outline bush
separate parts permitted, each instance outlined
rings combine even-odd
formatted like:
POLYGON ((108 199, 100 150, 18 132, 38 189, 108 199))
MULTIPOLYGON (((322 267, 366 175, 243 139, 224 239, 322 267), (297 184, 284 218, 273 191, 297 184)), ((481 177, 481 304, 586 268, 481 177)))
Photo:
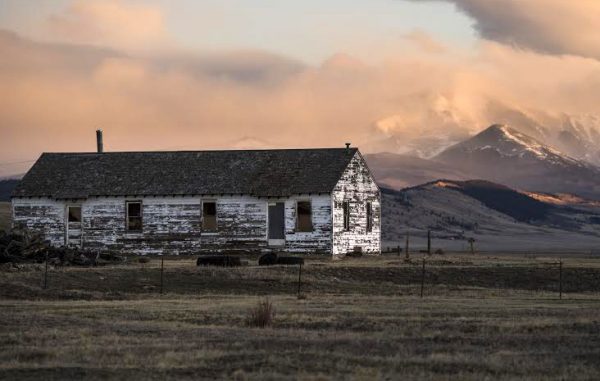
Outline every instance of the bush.
POLYGON ((247 319, 247 325, 251 327, 265 328, 266 327, 271 326, 275 315, 275 311, 273 306, 269 299, 265 298, 264 300, 258 302, 256 307, 249 311, 249 315, 247 319))
POLYGON ((277 263, 277 259, 278 257, 276 253, 266 253, 259 258, 258 264, 261 266, 275 265, 277 263))

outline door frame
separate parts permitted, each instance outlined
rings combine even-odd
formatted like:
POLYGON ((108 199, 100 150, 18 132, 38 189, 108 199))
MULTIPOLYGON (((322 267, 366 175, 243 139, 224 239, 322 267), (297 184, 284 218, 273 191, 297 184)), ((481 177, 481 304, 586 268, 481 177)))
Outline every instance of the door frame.
POLYGON ((285 247, 285 234, 286 230, 285 223, 285 209, 286 205, 285 200, 267 200, 266 205, 266 237, 267 243, 269 247, 285 247), (279 203, 283 204, 283 239, 270 239, 269 236, 270 227, 269 208, 270 204, 275 204, 279 203))

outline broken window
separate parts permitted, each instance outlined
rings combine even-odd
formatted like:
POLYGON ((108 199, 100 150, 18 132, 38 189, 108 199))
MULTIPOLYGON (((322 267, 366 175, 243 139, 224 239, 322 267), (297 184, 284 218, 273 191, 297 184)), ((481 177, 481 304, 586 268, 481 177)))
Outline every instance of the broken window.
POLYGON ((142 231, 142 203, 138 201, 132 201, 126 203, 127 211, 127 231, 142 231))
POLYGON ((310 201, 297 201, 297 232, 313 232, 312 217, 312 207, 310 201))
POLYGON ((202 209, 203 213, 202 218, 202 227, 203 231, 213 232, 217 230, 217 219, 216 206, 216 202, 212 201, 205 201, 202 205, 202 209))
POLYGON ((368 232, 372 232, 373 224, 373 223, 372 202, 367 202, 366 207, 366 216, 367 220, 366 231, 368 232))
POLYGON ((81 221, 81 207, 79 206, 69 206, 68 209, 68 222, 70 223, 74 222, 75 223, 80 223, 81 221))
POLYGON ((349 201, 344 201, 343 204, 343 218, 344 230, 349 232, 350 228, 350 205, 349 201))

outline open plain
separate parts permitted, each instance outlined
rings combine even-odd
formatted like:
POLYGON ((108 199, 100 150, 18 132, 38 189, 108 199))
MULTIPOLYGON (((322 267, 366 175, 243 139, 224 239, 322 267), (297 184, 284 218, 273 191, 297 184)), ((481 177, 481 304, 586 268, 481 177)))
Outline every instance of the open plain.
POLYGON ((169 258, 164 261, 163 294, 160 290, 161 260, 155 257, 143 264, 134 256, 124 264, 89 268, 65 267, 48 269, 47 289, 43 289, 44 264, 4 265, 0 280, 0 379, 114 378, 119 379, 342 379, 510 379, 598 379, 600 375, 600 260, 594 257, 565 259, 562 271, 562 300, 560 296, 560 270, 554 257, 491 256, 455 254, 427 256, 424 278, 421 257, 412 257, 410 263, 391 255, 334 261, 312 256, 303 267, 300 294, 298 298, 298 266, 257 267, 254 258, 247 258, 249 265, 237 268, 196 267, 193 258, 169 258), (264 330, 246 325, 250 310, 267 296, 275 308, 273 324, 264 330))

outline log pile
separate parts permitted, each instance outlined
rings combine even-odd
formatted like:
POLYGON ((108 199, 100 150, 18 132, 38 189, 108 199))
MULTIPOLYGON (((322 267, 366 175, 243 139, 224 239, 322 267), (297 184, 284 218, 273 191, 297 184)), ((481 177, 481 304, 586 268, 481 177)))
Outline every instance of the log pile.
POLYGON ((125 259, 117 255, 90 251, 69 247, 53 247, 43 240, 42 236, 25 229, 14 229, 9 233, 0 231, 0 263, 44 263, 47 259, 49 264, 57 266, 90 266, 114 262, 121 262, 125 259))

